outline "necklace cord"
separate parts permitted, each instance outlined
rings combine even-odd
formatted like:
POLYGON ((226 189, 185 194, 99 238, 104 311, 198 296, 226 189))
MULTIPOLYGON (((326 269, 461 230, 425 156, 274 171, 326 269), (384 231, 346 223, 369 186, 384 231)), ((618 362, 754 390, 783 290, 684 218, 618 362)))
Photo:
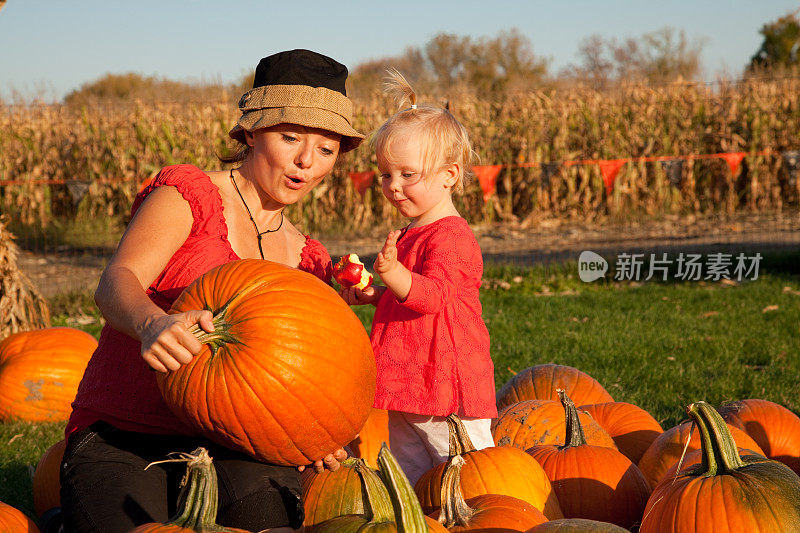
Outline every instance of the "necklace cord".
POLYGON ((263 231, 259 231, 258 227, 245 200, 242 195, 234 178, 233 169, 230 169, 230 178, 233 185, 243 204, 256 232, 258 246, 260 255, 263 261, 264 257, 262 246, 262 236, 265 234, 276 232, 281 229, 284 219, 283 209, 280 211, 281 219, 277 228, 273 229, 268 229, 263 231))

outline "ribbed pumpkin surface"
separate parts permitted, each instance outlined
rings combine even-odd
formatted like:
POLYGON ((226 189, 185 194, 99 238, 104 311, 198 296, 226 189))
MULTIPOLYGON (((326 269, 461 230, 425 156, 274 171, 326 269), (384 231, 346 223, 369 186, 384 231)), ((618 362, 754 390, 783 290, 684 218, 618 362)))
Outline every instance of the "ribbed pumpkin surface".
POLYGON ((40 531, 33 521, 23 513, 17 509, 0 501, 0 532, 5 533, 40 533, 40 531))
MULTIPOLYGON (((691 422, 686 422, 665 431, 655 439, 640 460, 638 466, 653 489, 664 476, 671 466, 677 462, 683 454, 687 439, 691 429, 691 422)), ((760 454, 764 453, 754 440, 741 430, 728 424, 730 432, 737 446, 760 454)), ((700 449, 701 445, 699 431, 695 428, 686 450, 687 452, 700 449)))
POLYGON ((800 476, 800 418, 787 408, 770 401, 758 399, 747 399, 729 403, 723 406, 718 410, 726 422, 744 431, 753 438, 768 458, 779 461, 787 465, 800 476))
POLYGON ((362 482, 356 470, 352 459, 347 459, 337 471, 326 470, 320 473, 316 473, 310 469, 306 469, 301 477, 303 507, 305 516, 303 524, 309 531, 324 521, 344 515, 364 513, 362 482))
POLYGON ((757 455, 740 457, 728 427, 715 410, 705 402, 697 402, 686 408, 692 419, 697 423, 702 443, 703 457, 702 464, 673 478, 663 479, 655 488, 648 502, 640 528, 640 533, 700 533, 781 532, 800 531, 800 478, 786 465, 757 455))
MULTIPOLYGON (((563 517, 561 510, 551 484, 542 468, 535 460, 522 450, 514 447, 501 446, 472 451, 464 454, 465 464, 461 471, 461 488, 464 498, 468 499, 485 494, 500 494, 514 497, 530 503, 550 519, 563 517)), ((441 505, 441 495, 442 477, 446 464, 444 463, 436 466, 421 476, 415 486, 415 491, 422 505, 423 511, 430 513, 441 505)))
MULTIPOLYGON (((499 413, 499 417, 492 422, 492 432, 495 443, 499 446, 512 446, 525 450, 536 445, 564 445, 566 429, 565 421, 564 408, 558 400, 528 400, 511 405, 499 413)), ((616 449, 616 444, 609 434, 588 414, 580 411, 579 416, 586 440, 590 444, 616 449)))
POLYGON ((336 292, 313 275, 279 264, 258 260, 242 260, 225 264, 210 271, 191 284, 173 305, 172 312, 209 308, 218 317, 224 308, 224 317, 215 319, 216 335, 225 334, 214 354, 209 345, 187 365, 175 372, 158 375, 158 383, 166 402, 177 416, 212 440, 247 453, 262 461, 284 465, 303 465, 320 459, 351 441, 364 424, 372 406, 375 388, 375 364, 369 339, 360 321, 336 292))
POLYGON ((17 419, 34 422, 51 422, 67 420, 71 412, 71 404, 75 397, 78 386, 90 358, 97 346, 97 341, 88 333, 68 327, 57 327, 12 334, 0 343, 0 421, 17 419))
POLYGON ((555 389, 562 389, 578 405, 609 402, 615 401, 598 381, 584 372, 575 368, 563 365, 549 364, 543 364, 528 368, 514 375, 497 393, 497 408, 501 409, 511 404, 526 400, 559 400, 555 389))
POLYGON ((659 423, 645 410, 635 405, 624 402, 605 402, 607 403, 584 405, 578 407, 579 411, 585 411, 607 432, 621 452, 633 462, 637 463, 650 445, 663 431, 659 423))
POLYGON ((389 445, 388 414, 386 410, 373 408, 366 422, 360 431, 358 437, 351 442, 348 446, 354 457, 362 458, 373 469, 377 468, 377 456, 383 444, 389 445))

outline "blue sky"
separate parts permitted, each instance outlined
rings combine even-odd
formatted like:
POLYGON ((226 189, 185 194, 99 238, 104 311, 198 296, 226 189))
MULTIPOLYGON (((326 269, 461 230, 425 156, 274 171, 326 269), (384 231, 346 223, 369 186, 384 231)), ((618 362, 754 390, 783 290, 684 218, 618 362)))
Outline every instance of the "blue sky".
POLYGON ((9 99, 15 93, 27 98, 37 95, 47 100, 59 99, 70 90, 107 73, 135 72, 178 80, 234 81, 254 66, 261 57, 284 49, 309 48, 331 56, 351 67, 362 61, 401 53, 407 46, 421 46, 439 32, 479 37, 492 36, 513 26, 530 39, 536 54, 549 60, 552 73, 577 62, 579 41, 592 34, 623 39, 669 26, 684 31, 690 40, 706 38, 703 56, 704 79, 713 80, 720 74, 736 77, 761 44, 760 26, 798 8, 797 0, 671 0, 521 1, 483 0, 324 1, 308 0, 282 1, 140 0, 135 2, 112 0, 9 0, 0 12, 0 97, 9 99))

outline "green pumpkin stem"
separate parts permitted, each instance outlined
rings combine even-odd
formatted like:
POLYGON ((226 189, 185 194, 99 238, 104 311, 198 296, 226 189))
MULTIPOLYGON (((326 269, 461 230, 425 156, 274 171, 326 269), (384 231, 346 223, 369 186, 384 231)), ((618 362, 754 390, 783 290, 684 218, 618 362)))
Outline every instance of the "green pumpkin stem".
POLYGON ((215 523, 218 507, 218 494, 217 475, 210 456, 205 448, 199 447, 190 454, 182 453, 175 454, 177 458, 150 464, 169 462, 187 462, 187 471, 181 483, 183 488, 179 497, 177 514, 167 524, 195 531, 210 532, 226 532, 230 530, 215 523))
POLYGON ((212 355, 216 355, 218 350, 228 344, 239 343, 241 342, 230 333, 232 325, 226 318, 227 312, 233 300, 231 300, 214 313, 212 320, 215 328, 213 332, 207 332, 201 328, 199 324, 195 324, 189 328, 189 332, 193 334, 201 343, 208 344, 212 352, 212 355))
POLYGON ((420 503, 410 483, 392 454, 384 442, 378 455, 379 474, 387 488, 394 507, 395 519, 399 533, 427 533, 428 527, 420 503))
POLYGON ((442 505, 438 521, 447 528, 449 529, 455 526, 466 527, 475 513, 473 509, 468 506, 463 497, 460 481, 461 470, 465 462, 462 456, 456 454, 449 462, 444 471, 440 496, 440 500, 442 505))
POLYGON ((731 473, 745 466, 738 452, 737 446, 726 423, 718 412, 707 402, 701 401, 693 403, 687 407, 687 412, 700 431, 702 454, 702 463, 695 473, 707 477, 731 473))
POLYGON ((469 452, 475 451, 475 448, 462 421, 455 413, 448 416, 446 420, 449 430, 449 456, 452 458, 457 455, 463 455, 469 452))
POLYGON ((364 517, 368 522, 373 523, 393 522, 395 518, 391 499, 379 476, 371 469, 366 464, 363 459, 353 459, 355 469, 362 481, 362 485, 365 495, 363 499, 364 503, 364 517))
POLYGON ((563 389, 557 389, 557 393, 565 411, 566 423, 566 432, 564 445, 559 447, 561 449, 578 446, 586 444, 586 441, 582 426, 580 422, 578 412, 572 400, 567 395, 563 389))

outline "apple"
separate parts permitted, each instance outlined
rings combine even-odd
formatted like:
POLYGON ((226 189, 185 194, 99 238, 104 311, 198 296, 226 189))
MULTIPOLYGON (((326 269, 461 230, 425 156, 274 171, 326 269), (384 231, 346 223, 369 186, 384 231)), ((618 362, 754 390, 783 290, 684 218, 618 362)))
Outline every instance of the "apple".
POLYGON ((344 288, 355 287, 362 290, 368 287, 372 284, 373 278, 372 274, 367 271, 364 265, 359 259, 357 254, 349 254, 342 257, 333 267, 333 275, 337 282, 344 288))

